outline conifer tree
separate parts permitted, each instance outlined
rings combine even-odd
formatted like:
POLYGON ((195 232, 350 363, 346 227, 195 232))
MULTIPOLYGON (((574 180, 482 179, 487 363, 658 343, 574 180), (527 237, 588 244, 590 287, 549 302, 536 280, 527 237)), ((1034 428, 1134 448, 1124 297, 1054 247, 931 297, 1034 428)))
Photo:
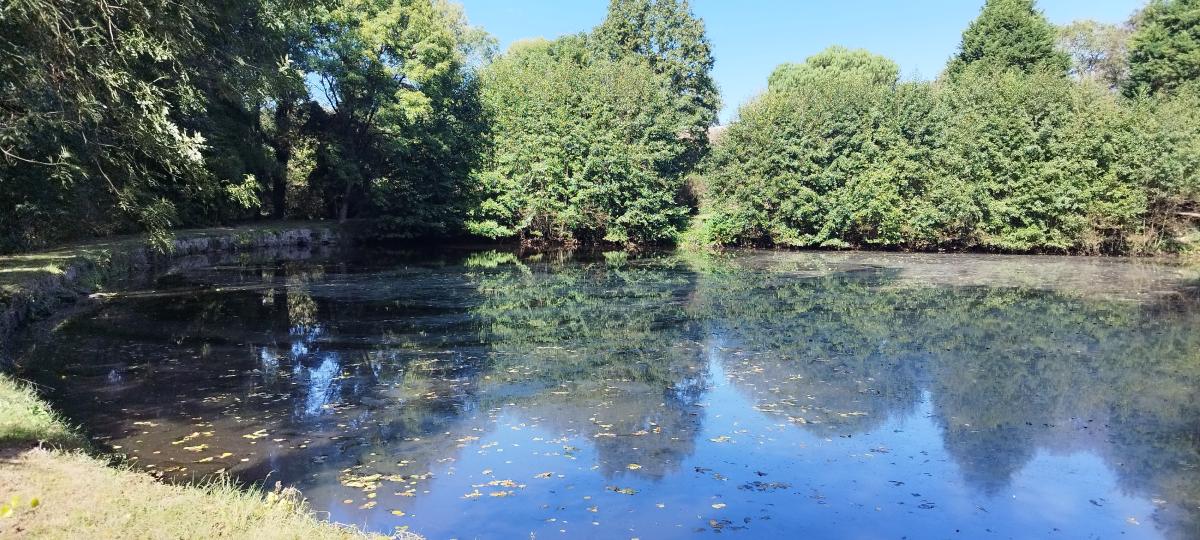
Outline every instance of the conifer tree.
POLYGON ((1014 70, 1026 73, 1048 71, 1065 74, 1070 65, 1068 56, 1056 48, 1056 29, 1035 6, 1034 0, 987 0, 979 16, 964 32, 959 52, 951 61, 946 72, 953 79, 969 69, 992 72, 1014 70))

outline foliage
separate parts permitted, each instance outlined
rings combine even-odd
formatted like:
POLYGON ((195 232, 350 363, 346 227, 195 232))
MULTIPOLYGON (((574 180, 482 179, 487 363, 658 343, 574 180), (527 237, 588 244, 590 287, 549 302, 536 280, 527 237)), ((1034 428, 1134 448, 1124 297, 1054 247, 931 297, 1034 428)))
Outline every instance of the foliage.
POLYGON ((707 128, 716 122, 720 101, 719 93, 711 74, 714 62, 711 44, 706 34, 704 22, 691 13, 688 0, 611 0, 607 18, 591 35, 589 45, 601 55, 616 61, 630 54, 645 58, 656 73, 667 76, 684 131, 699 149, 688 157, 699 158, 707 143, 707 128))
POLYGON ((773 88, 784 86, 800 86, 814 84, 834 78, 851 78, 864 81, 869 84, 882 85, 894 85, 899 79, 900 68, 894 61, 862 49, 851 50, 838 46, 834 46, 808 58, 803 64, 786 63, 776 68, 769 78, 769 86, 773 88))
POLYGON ((330 204, 329 211, 342 220, 371 211, 368 206, 375 201, 389 206, 391 197, 408 197, 422 178, 407 174, 428 144, 438 151, 436 128, 449 128, 443 124, 458 87, 460 59, 454 32, 443 11, 427 0, 347 0, 318 13, 314 43, 308 61, 317 77, 328 109, 321 109, 317 125, 322 135, 317 151, 318 188, 330 204))
POLYGON ((682 184, 677 164, 687 144, 679 136, 678 110, 674 109, 667 81, 638 58, 627 57, 616 60, 590 56, 581 37, 572 37, 553 42, 518 43, 484 73, 484 100, 489 112, 494 149, 486 167, 477 175, 485 194, 470 228, 474 233, 491 237, 518 237, 549 241, 657 242, 672 239, 687 209, 674 200, 682 184))
POLYGON ((700 244, 753 244, 835 248, 873 246, 912 249, 980 249, 1011 252, 1143 253, 1185 249, 1190 228, 1182 220, 1197 207, 1196 148, 1200 141, 1193 86, 1172 94, 1126 100, 1110 91, 1122 78, 1118 59, 1096 51, 1095 35, 1118 30, 1081 23, 1062 32, 1071 40, 1061 46, 1077 54, 1076 79, 1067 79, 1058 67, 1059 52, 1006 47, 1015 36, 1039 35, 1025 44, 1044 42, 1049 27, 1029 2, 993 1, 965 35, 962 55, 952 61, 946 79, 931 83, 897 83, 895 63, 867 52, 832 48, 799 65, 785 64, 772 75, 767 92, 745 106, 704 167, 704 199, 700 219, 690 235, 700 244))
POLYGON ((1091 20, 1079 20, 1058 29, 1058 48, 1071 57, 1070 73, 1078 80, 1099 82, 1114 89, 1123 87, 1129 77, 1128 44, 1133 29, 1131 25, 1104 24, 1091 20))
POLYGON ((0 104, 5 114, 0 129, 0 244, 6 249, 23 248, 80 234, 104 234, 123 229, 132 220, 160 235, 178 222, 175 201, 186 196, 201 205, 213 203, 223 192, 203 167, 203 137, 180 126, 180 119, 201 109, 200 97, 193 82, 197 72, 187 60, 202 42, 200 31, 210 16, 199 4, 167 1, 125 2, 18 0, 0 5, 0 104))
POLYGON ((1200 78, 1200 0, 1153 0, 1141 14, 1136 31, 1131 39, 1129 56, 1130 76, 1125 91, 1131 95, 1141 92, 1153 93, 1173 90, 1186 83, 1200 78))
POLYGON ((959 183, 934 177, 942 154, 939 136, 946 122, 932 86, 916 83, 897 84, 889 60, 859 51, 833 49, 815 57, 814 65, 791 66, 778 70, 767 93, 744 107, 715 151, 707 167, 710 240, 719 243, 765 243, 797 246, 900 245, 937 243, 937 236, 955 228, 958 222, 970 219, 970 209, 959 183), (842 73, 834 66, 847 66, 851 73, 842 73))
POLYGON ((519 237, 526 241, 644 243, 673 242, 690 210, 683 202, 684 177, 708 150, 707 128, 714 122, 719 101, 710 73, 714 61, 702 22, 691 15, 686 0, 613 0, 606 21, 590 34, 545 41, 518 43, 484 72, 483 89, 493 151, 476 175, 480 201, 468 226, 471 233, 492 238, 519 237))
POLYGON ((947 68, 947 76, 954 78, 969 70, 978 70, 988 72, 1015 70, 1027 73, 1042 71, 1065 73, 1069 66, 1069 58, 1055 48, 1056 30, 1035 7, 1035 0, 987 0, 979 16, 964 32, 959 52, 950 62, 947 68))
POLYGON ((939 82, 900 82, 897 63, 866 51, 834 47, 771 73, 766 93, 747 104, 719 147, 708 140, 721 101, 713 78, 713 47, 687 0, 611 0, 606 19, 591 32, 550 41, 522 42, 497 59, 494 40, 448 0, 261 0, 243 1, 13 0, 0 7, 0 251, 18 251, 78 238, 146 230, 161 247, 175 228, 270 218, 362 219, 377 236, 393 238, 476 236, 537 242, 670 243, 685 237, 703 243, 748 243, 799 246, 1129 252, 1183 249, 1195 232, 1182 219, 1197 211, 1196 88, 1200 5, 1194 0, 1155 0, 1126 27, 1080 21, 1055 31, 1031 0, 987 0, 939 82))

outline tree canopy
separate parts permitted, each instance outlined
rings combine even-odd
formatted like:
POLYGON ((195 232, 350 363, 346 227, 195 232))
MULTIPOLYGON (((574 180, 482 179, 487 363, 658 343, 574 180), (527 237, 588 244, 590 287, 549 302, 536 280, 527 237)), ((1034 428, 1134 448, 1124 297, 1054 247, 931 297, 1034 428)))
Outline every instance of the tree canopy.
POLYGON ((1153 0, 1142 13, 1129 47, 1130 76, 1126 89, 1127 93, 1170 91, 1200 78, 1200 0, 1153 0))
POLYGON ((687 0, 611 0, 605 20, 590 31, 557 39, 517 42, 499 56, 493 39, 450 0, 64 0, 14 0, 0 6, 0 252, 26 250, 68 240, 144 230, 163 247, 172 229, 274 218, 357 220, 377 239, 470 237, 533 243, 668 244, 682 238, 713 244, 1126 253, 1184 249, 1198 237, 1187 217, 1199 211, 1200 5, 1197 0, 1154 0, 1125 26, 1082 21, 1055 29, 1030 0, 987 0, 938 81, 902 81, 899 64, 883 55, 835 46, 772 72, 765 92, 744 105, 717 145, 708 140, 720 106, 712 42, 687 0))
POLYGON ((1034 0, 986 0, 979 17, 972 22, 963 35, 958 54, 952 58, 947 68, 947 74, 953 78, 968 70, 980 70, 989 72, 1013 70, 1029 73, 1042 70, 1058 73, 1065 73, 1069 66, 1069 61, 1065 54, 1055 48, 1056 30, 1036 8, 1034 0))

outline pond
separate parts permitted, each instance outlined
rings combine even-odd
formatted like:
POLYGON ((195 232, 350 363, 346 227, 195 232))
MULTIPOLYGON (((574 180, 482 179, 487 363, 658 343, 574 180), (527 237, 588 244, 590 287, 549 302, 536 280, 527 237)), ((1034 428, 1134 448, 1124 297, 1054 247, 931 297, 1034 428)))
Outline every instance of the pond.
POLYGON ((434 538, 688 538, 718 533, 746 537, 897 538, 1198 538, 1200 533, 1200 297, 1195 275, 1171 265, 1111 259, 1000 256, 742 252, 710 257, 662 253, 540 254, 464 250, 437 252, 347 251, 307 260, 251 262, 169 272, 148 285, 115 293, 99 306, 67 321, 33 349, 35 374, 61 409, 110 450, 168 481, 189 481, 222 472, 248 483, 295 485, 323 517, 387 534, 403 528, 434 538))

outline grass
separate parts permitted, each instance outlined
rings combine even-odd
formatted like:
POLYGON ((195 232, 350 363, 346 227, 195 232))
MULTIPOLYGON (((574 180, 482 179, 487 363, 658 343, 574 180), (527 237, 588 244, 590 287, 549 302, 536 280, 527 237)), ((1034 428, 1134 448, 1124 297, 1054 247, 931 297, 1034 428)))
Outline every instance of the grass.
MULTIPOLYGON (((295 490, 278 489, 268 493, 257 489, 243 490, 224 477, 196 486, 169 485, 124 466, 112 466, 113 460, 91 453, 86 438, 62 419, 38 394, 33 387, 0 372, 0 537, 63 538, 232 538, 280 539, 285 538, 342 539, 383 538, 317 519, 295 490)), ((12 294, 19 294, 39 279, 61 273, 75 263, 88 262, 104 267, 113 254, 126 252, 146 246, 145 237, 133 236, 65 246, 41 253, 0 256, 0 308, 12 294)), ((175 239, 233 236, 248 242, 262 232, 280 232, 297 228, 296 224, 278 223, 235 228, 176 232, 175 239)))
POLYGON ((35 389, 0 373, 0 505, 0 537, 63 538, 235 538, 277 539, 290 538, 343 539, 379 538, 353 529, 318 520, 294 490, 277 490, 271 493, 240 489, 227 479, 218 479, 199 486, 168 485, 126 467, 112 467, 107 460, 85 453, 86 441, 37 396, 35 389))
POLYGON ((102 461, 81 453, 35 449, 0 457, 0 491, 8 498, 0 512, 0 537, 61 538, 245 538, 268 539, 299 538, 341 539, 367 538, 357 530, 319 521, 309 514, 297 496, 282 492, 265 494, 241 490, 227 482, 212 483, 203 488, 163 485, 147 475, 108 466, 102 461))
POLYGON ((67 449, 82 448, 85 444, 84 439, 61 419, 46 403, 39 398, 33 388, 26 384, 19 383, 7 375, 0 374, 0 448, 47 445, 57 448, 67 449))

